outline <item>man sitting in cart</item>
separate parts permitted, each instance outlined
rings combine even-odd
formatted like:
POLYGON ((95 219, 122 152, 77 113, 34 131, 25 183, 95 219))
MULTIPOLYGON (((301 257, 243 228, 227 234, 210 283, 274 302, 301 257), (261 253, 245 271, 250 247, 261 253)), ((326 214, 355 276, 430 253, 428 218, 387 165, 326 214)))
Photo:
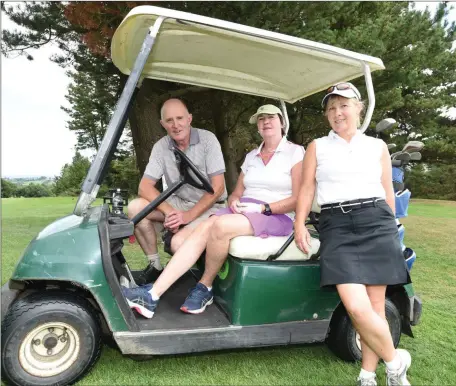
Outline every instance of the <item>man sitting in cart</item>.
POLYGON ((303 147, 287 141, 282 111, 274 105, 263 105, 250 118, 249 123, 256 124, 263 141, 261 145, 247 154, 235 188, 228 200, 229 208, 220 209, 211 217, 198 225, 172 258, 154 285, 146 285, 134 288, 121 288, 130 307, 147 318, 152 318, 160 298, 167 289, 193 266, 206 249, 205 268, 202 278, 190 292, 179 310, 192 314, 202 313, 213 301, 212 284, 228 255, 230 240, 238 236, 255 236, 259 237, 278 236, 287 236, 292 233, 294 213, 299 186, 301 182, 301 171, 304 152, 303 147))
POLYGON ((190 185, 186 184, 153 211, 135 227, 135 235, 141 247, 149 260, 149 265, 135 278, 138 285, 149 283, 158 277, 163 269, 160 262, 157 247, 157 234, 166 229, 174 234, 171 240, 171 251, 175 252, 197 225, 221 208, 225 207, 225 201, 227 197, 224 178, 225 166, 220 144, 214 134, 209 131, 195 128, 191 126, 192 116, 188 111, 187 107, 181 100, 172 98, 166 101, 161 108, 161 124, 166 130, 168 135, 160 139, 153 147, 148 164, 139 185, 138 193, 139 197, 130 202, 128 209, 128 214, 131 219, 137 214, 160 194, 155 184, 163 177, 168 186, 179 179, 180 172, 176 162, 173 150, 174 145, 183 151, 211 183, 214 191, 212 195, 190 185))

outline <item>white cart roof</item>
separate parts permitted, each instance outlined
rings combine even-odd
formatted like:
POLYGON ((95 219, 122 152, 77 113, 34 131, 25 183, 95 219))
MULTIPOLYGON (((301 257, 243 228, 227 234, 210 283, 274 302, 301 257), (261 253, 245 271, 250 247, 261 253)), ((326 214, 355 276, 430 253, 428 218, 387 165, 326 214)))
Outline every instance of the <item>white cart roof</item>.
POLYGON ((154 46, 143 71, 143 77, 213 88, 283 100, 291 103, 322 90, 340 81, 347 81, 364 75, 361 60, 370 66, 371 71, 380 70, 385 68, 381 59, 357 53, 328 45, 265 30, 183 12, 151 6, 140 6, 131 10, 117 29, 113 37, 111 48, 113 62, 122 73, 129 75, 147 33, 159 16, 167 17, 160 29, 154 46))

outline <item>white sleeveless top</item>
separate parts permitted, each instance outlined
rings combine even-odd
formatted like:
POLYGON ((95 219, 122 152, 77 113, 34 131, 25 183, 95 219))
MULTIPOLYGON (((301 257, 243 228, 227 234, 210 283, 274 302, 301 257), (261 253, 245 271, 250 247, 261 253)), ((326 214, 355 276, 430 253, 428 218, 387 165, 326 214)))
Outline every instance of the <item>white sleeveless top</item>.
POLYGON ((317 166, 316 171, 317 193, 317 201, 320 206, 325 204, 334 203, 357 199, 376 197, 386 198, 385 191, 381 182, 382 171, 381 160, 383 144, 382 140, 367 136, 358 131, 349 143, 331 130, 328 136, 316 139, 316 152, 317 166))

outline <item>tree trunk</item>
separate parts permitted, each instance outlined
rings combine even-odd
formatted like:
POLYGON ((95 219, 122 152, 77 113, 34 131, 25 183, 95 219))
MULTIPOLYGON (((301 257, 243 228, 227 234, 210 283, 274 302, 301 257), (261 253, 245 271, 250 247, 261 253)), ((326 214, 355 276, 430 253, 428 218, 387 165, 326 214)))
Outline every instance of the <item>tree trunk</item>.
POLYGON ((153 87, 156 81, 145 79, 136 97, 129 114, 129 120, 139 173, 142 176, 149 159, 152 147, 156 142, 166 134, 160 123, 159 103, 161 92, 159 88, 153 87))
POLYGON ((222 92, 214 90, 212 93, 212 111, 215 133, 221 145, 222 151, 224 157, 226 169, 225 178, 226 187, 229 194, 234 190, 238 176, 238 174, 235 162, 234 154, 234 150, 232 146, 232 142, 227 127, 227 121, 226 110, 223 105, 223 96, 222 92))
POLYGON ((234 190, 239 174, 236 165, 233 155, 234 154, 232 140, 229 134, 222 136, 221 144, 226 166, 226 170, 225 177, 227 190, 229 194, 234 190))

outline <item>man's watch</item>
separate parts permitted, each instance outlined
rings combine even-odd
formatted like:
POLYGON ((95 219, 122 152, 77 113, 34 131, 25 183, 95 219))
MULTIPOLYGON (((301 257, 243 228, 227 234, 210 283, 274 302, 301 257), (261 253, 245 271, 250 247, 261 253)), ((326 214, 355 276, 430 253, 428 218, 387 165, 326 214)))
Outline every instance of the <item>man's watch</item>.
POLYGON ((267 216, 273 215, 272 214, 272 212, 269 204, 265 203, 267 204, 264 204, 264 209, 263 214, 267 216))

